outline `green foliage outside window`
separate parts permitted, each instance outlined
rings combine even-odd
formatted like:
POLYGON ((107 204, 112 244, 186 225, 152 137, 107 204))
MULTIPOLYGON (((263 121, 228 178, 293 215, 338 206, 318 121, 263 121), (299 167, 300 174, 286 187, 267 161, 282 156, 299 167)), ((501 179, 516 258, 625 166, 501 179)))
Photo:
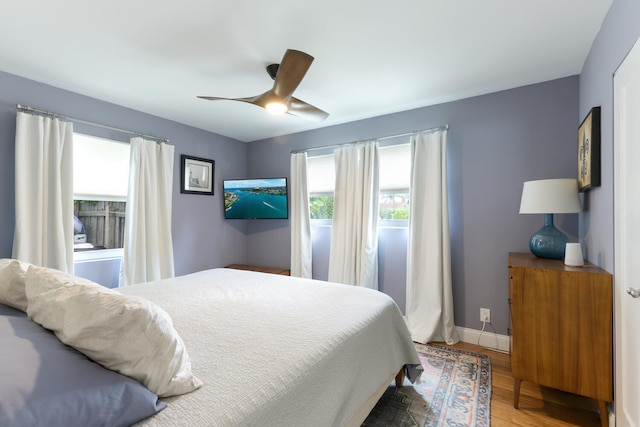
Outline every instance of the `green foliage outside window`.
POLYGON ((409 216, 409 193, 396 193, 392 194, 386 193, 380 195, 379 208, 379 218, 389 220, 408 220, 409 216))
MULTIPOLYGON (((408 220, 409 216, 409 193, 401 193, 399 194, 382 194, 380 198, 379 218, 386 220, 408 220)), ((330 196, 309 196, 310 214, 310 219, 333 219, 334 198, 331 194, 330 196)))
POLYGON ((333 219, 333 212, 334 200, 333 196, 309 196, 310 210, 310 219, 333 219))
POLYGON ((393 208, 391 209, 380 209, 379 214, 379 219, 398 220, 408 220, 409 216, 409 208, 393 208))

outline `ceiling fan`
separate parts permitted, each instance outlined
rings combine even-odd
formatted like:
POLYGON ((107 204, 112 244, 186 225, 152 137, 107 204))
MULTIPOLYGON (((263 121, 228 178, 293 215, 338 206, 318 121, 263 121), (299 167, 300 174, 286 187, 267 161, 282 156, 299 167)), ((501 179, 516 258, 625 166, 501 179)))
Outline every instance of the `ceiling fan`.
POLYGON ((231 100, 249 103, 264 108, 273 113, 285 113, 315 121, 321 121, 329 117, 328 113, 314 106, 292 96, 315 58, 305 53, 297 50, 288 49, 283 58, 281 64, 271 64, 266 67, 268 73, 274 81, 273 88, 257 96, 242 98, 231 98, 204 96, 198 96, 198 98, 209 100, 231 100))

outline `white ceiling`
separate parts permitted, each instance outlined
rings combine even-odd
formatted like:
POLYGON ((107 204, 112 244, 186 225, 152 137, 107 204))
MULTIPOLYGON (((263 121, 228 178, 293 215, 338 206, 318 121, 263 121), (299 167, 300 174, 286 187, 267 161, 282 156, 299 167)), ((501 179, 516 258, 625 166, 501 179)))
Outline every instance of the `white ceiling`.
POLYGON ((579 73, 612 0, 396 0, 330 0, 307 2, 299 0, 241 1, 217 0, 190 0, 163 2, 152 0, 114 0, 100 3, 85 0, 29 1, 1 0, 3 4, 0 44, 0 70, 244 141, 253 141, 435 104, 572 75, 579 73), (287 48, 303 50, 316 58, 294 95, 330 113, 328 120, 317 124, 291 115, 274 116, 253 105, 230 101, 205 101, 195 96, 246 97, 260 94, 270 88, 273 83, 263 67, 271 63, 279 63, 287 48))

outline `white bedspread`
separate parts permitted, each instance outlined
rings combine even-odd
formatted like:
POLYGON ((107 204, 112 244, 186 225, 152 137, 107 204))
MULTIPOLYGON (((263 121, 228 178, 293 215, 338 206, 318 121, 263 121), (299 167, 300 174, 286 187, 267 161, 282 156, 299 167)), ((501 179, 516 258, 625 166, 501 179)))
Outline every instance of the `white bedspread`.
POLYGON ((144 297, 163 307, 173 319, 174 326, 184 341, 191 360, 193 373, 204 382, 204 386, 195 392, 162 400, 169 404, 165 410, 139 424, 146 426, 343 426, 367 399, 404 364, 420 364, 419 359, 399 309, 387 295, 364 288, 248 271, 215 269, 167 280, 121 288, 122 293, 144 297))

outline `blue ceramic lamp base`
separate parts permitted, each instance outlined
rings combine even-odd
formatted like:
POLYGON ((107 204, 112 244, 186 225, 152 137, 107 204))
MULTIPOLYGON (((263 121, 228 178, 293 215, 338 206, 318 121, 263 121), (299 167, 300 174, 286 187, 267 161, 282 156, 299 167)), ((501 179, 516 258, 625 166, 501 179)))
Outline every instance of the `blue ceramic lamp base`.
POLYGON ((555 228, 553 221, 553 214, 544 214, 544 226, 531 236, 529 247, 531 252, 535 255, 542 258, 559 259, 564 258, 565 254, 566 244, 568 240, 567 236, 555 228))

